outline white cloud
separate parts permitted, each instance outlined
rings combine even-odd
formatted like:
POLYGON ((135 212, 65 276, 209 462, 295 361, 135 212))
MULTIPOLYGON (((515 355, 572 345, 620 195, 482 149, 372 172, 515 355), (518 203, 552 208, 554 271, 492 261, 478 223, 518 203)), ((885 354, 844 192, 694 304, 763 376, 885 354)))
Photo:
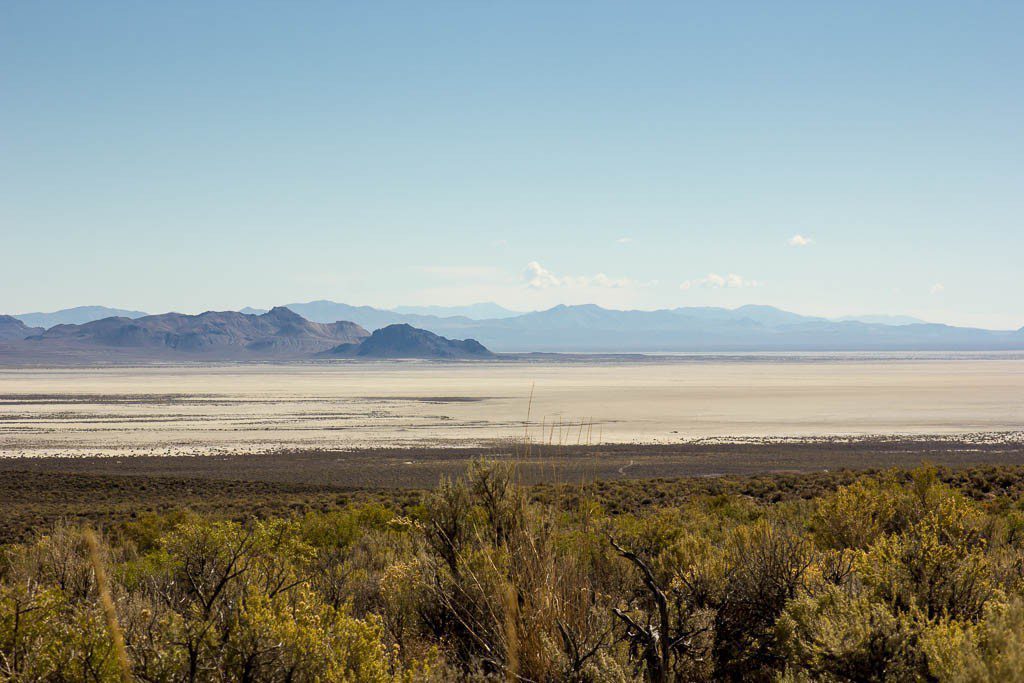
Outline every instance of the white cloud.
POLYGON ((940 283, 936 283, 931 286, 929 291, 933 295, 941 294, 945 289, 944 285, 940 283))
POLYGON ((608 288, 624 288, 650 286, 656 284, 656 281, 641 282, 628 278, 612 278, 603 273, 598 273, 592 276, 559 275, 545 268, 535 261, 528 263, 522 277, 528 286, 535 289, 544 289, 558 287, 581 288, 591 287, 608 288))
POLYGON ((727 277, 727 286, 731 288, 750 287, 756 287, 761 286, 759 282, 751 280, 747 280, 736 274, 729 274, 727 277))
POLYGON ((536 261, 528 263, 522 277, 531 288, 541 289, 562 286, 562 278, 547 270, 536 261))
POLYGON ((710 273, 702 278, 684 281, 680 284, 679 288, 685 291, 698 286, 717 289, 724 288, 737 288, 760 287, 764 283, 754 280, 750 280, 746 279, 740 275, 733 273, 723 276, 716 273, 710 273))
POLYGON ((788 241, 788 245, 796 247, 801 247, 810 245, 813 241, 811 238, 800 234, 794 234, 788 241))
POLYGON ((633 238, 629 237, 620 237, 615 241, 619 244, 628 244, 633 242, 633 238))

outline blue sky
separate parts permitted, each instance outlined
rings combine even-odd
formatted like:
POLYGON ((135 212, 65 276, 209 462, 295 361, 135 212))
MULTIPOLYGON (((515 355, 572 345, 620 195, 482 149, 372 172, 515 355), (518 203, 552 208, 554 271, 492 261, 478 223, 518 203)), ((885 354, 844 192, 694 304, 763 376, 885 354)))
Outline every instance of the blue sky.
POLYGON ((1024 3, 647 3, 601 2, 60 3, 11 1, 0 8, 0 312, 19 312, 95 303, 153 311, 223 309, 323 298, 358 304, 458 304, 490 299, 519 310, 582 302, 635 308, 763 303, 812 314, 906 313, 944 322, 1011 328, 1024 323, 1024 3))

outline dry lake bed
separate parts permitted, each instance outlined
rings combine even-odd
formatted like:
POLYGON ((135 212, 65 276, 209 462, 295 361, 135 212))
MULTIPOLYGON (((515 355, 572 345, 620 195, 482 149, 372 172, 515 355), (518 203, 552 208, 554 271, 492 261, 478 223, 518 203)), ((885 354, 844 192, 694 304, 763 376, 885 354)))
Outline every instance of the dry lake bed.
POLYGON ((86 368, 0 368, 0 456, 165 455, 243 454, 282 451, 330 451, 363 448, 482 446, 522 439, 554 444, 677 444, 689 442, 805 439, 916 435, 965 439, 1019 441, 1024 430, 1024 357, 1020 354, 768 355, 552 360, 475 363, 416 362, 195 365, 86 368))
POLYGON ((850 471, 918 467, 923 461, 949 468, 947 477, 975 477, 1016 487, 1024 462, 1024 355, 883 355, 829 355, 522 358, 488 363, 358 362, 67 368, 0 368, 0 541, 21 539, 61 518, 103 524, 132 519, 138 514, 187 508, 235 518, 337 507, 361 499, 408 505, 443 477, 458 476, 478 456, 513 461, 522 483, 592 485, 618 494, 629 505, 647 505, 719 484, 760 497, 796 497, 850 480, 850 471))

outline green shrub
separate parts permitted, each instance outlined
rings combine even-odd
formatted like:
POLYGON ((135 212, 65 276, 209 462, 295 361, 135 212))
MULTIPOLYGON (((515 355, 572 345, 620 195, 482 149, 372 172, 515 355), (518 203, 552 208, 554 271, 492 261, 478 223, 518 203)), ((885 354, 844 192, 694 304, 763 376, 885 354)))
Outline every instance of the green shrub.
POLYGON ((1020 681, 1024 662, 1024 521, 1019 496, 1024 487, 1001 468, 960 473, 930 469, 855 478, 851 473, 735 479, 546 487, 539 501, 517 484, 514 468, 478 461, 463 479, 448 480, 426 496, 403 494, 408 506, 364 503, 235 522, 195 513, 143 516, 108 532, 92 555, 79 528, 57 522, 33 539, 0 550, 0 681, 118 681, 118 667, 95 573, 99 565, 108 577, 109 595, 134 677, 146 681, 479 681, 503 679, 538 681, 872 681, 877 680, 1020 681), (641 495, 658 503, 642 509, 641 495))
POLYGON ((920 620, 909 614, 894 614, 885 604, 872 601, 864 596, 854 596, 836 587, 831 587, 816 597, 805 595, 791 602, 776 624, 776 634, 790 670, 808 675, 814 680, 849 681, 898 681, 925 680, 927 671, 918 644, 921 628, 920 620))
POLYGON ((973 620, 980 617, 986 602, 998 593, 986 551, 986 542, 981 532, 981 515, 970 502, 955 494, 936 497, 928 503, 929 508, 905 531, 880 538, 857 558, 856 568, 859 576, 881 599, 904 611, 920 608, 931 618, 947 617, 973 620))
POLYGON ((1024 681, 1024 602, 1018 596, 1009 603, 994 603, 987 606, 985 619, 976 625, 947 621, 936 626, 922 638, 922 649, 928 659, 932 675, 938 680, 956 683, 1010 683, 1024 681))
POLYGON ((822 547, 832 549, 855 548, 866 548, 883 535, 893 531, 901 505, 902 490, 890 481, 867 478, 853 483, 822 499, 811 520, 815 538, 822 547))

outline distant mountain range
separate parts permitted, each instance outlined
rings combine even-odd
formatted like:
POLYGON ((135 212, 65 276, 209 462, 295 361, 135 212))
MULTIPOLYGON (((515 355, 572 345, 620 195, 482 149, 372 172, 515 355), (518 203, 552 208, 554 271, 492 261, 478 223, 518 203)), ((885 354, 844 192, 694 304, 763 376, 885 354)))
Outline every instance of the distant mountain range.
MULTIPOLYGON (((1024 350, 1024 330, 1001 331, 923 323, 907 317, 867 316, 839 320, 800 315, 769 306, 748 305, 733 309, 710 307, 685 307, 652 311, 607 309, 594 305, 558 306, 542 311, 509 315, 505 308, 498 317, 477 319, 464 315, 446 316, 372 308, 322 300, 279 307, 267 312, 257 309, 192 316, 169 314, 134 319, 122 316, 76 325, 59 325, 42 332, 10 317, 0 318, 0 338, 7 343, 23 336, 46 343, 60 342, 70 347, 88 345, 105 348, 198 349, 230 355, 243 348, 245 354, 298 355, 324 352, 343 344, 357 344, 372 331, 399 324, 425 330, 443 338, 472 339, 495 351, 599 352, 876 351, 1024 350)), ((494 304, 484 304, 471 310, 493 310, 494 304)))
POLYGON ((24 342, 41 350, 51 347, 78 349, 96 347, 142 350, 158 353, 167 352, 205 353, 209 355, 230 357, 241 354, 302 355, 319 352, 344 343, 357 342, 370 335, 365 329, 352 322, 319 323, 309 321, 282 306, 261 315, 249 315, 238 312, 208 312, 198 315, 171 313, 132 319, 125 317, 111 317, 78 325, 57 325, 40 334, 28 337, 24 342))
MULTIPOLYGON (((379 309, 366 306, 351 306, 324 300, 311 302, 287 304, 286 307, 313 320, 324 322, 359 317, 366 326, 373 328, 381 324, 390 324, 434 318, 456 317, 480 320, 512 318, 524 314, 520 311, 513 311, 492 302, 479 303, 462 306, 399 306, 389 309, 379 309)), ((47 313, 39 312, 11 315, 31 327, 49 328, 59 324, 82 324, 109 317, 141 318, 150 314, 144 312, 98 306, 81 306, 47 313)), ((909 316, 893 315, 863 315, 832 318, 837 322, 858 322, 889 325, 924 324, 923 320, 909 316)), ((246 307, 239 309, 241 313, 259 315, 265 313, 270 309, 246 307)), ((692 309, 706 311, 723 309, 692 309)))
POLYGON ((521 315, 523 311, 514 311, 490 302, 459 306, 400 306, 388 309, 397 313, 442 317, 465 317, 477 320, 507 318, 521 315))
MULTIPOLYGON (((391 321, 421 320, 425 319, 455 317, 477 320, 510 318, 523 313, 511 310, 491 302, 480 303, 463 306, 400 306, 389 309, 380 309, 367 306, 352 306, 325 300, 311 302, 286 304, 287 307, 313 319, 325 319, 335 315, 355 315, 367 322, 374 321, 379 324, 395 324, 391 321)), ((240 312, 257 314, 266 312, 266 309, 244 307, 240 312)))
POLYGON ((927 324, 926 321, 911 316, 895 315, 861 315, 859 316, 845 316, 832 319, 837 322, 860 322, 872 324, 894 325, 927 324))
POLYGON ((997 331, 923 323, 896 324, 901 318, 866 316, 856 319, 838 320, 802 315, 767 306, 746 305, 733 309, 713 307, 684 307, 651 311, 606 309, 596 305, 556 306, 551 309, 498 318, 474 319, 464 316, 439 316, 405 313, 323 300, 306 303, 288 304, 289 308, 313 321, 350 320, 370 329, 404 323, 448 337, 472 337, 494 351, 603 352, 881 351, 946 350, 1024 350, 1024 331, 997 331))
POLYGON ((39 327, 47 329, 59 324, 82 324, 110 317, 140 318, 149 315, 144 312, 97 306, 81 306, 47 313, 37 312, 13 315, 30 327, 39 327))
POLYGON ((372 335, 362 327, 348 320, 325 323, 309 321, 285 307, 277 307, 259 315, 228 311, 188 315, 173 313, 136 318, 110 317, 85 323, 56 325, 47 330, 29 327, 11 316, 0 316, 0 360, 27 362, 161 361, 187 358, 210 360, 289 359, 311 358, 326 351, 328 356, 350 356, 360 358, 486 358, 493 354, 474 340, 452 340, 406 325, 393 325, 378 330, 372 335))

